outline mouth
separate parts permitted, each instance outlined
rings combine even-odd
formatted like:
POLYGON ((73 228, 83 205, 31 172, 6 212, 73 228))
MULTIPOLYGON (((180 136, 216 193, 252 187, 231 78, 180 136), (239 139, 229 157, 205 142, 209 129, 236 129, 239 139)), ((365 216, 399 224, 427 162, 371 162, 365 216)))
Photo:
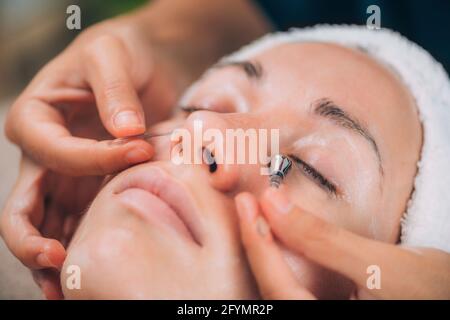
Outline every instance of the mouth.
POLYGON ((146 221, 151 223, 167 225, 184 237, 194 241, 197 245, 202 246, 200 224, 191 196, 184 186, 174 179, 167 173, 158 167, 145 165, 131 172, 123 178, 115 189, 114 194, 118 196, 121 202, 134 213, 138 215, 146 221))

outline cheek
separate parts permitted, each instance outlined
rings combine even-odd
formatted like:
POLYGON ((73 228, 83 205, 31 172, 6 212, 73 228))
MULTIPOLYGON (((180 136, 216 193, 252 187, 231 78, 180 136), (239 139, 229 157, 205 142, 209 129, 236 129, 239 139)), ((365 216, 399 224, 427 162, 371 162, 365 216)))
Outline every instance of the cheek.
MULTIPOLYGON (((171 242, 163 235, 157 235, 151 231, 145 234, 138 227, 105 225, 101 226, 96 225, 95 233, 89 233, 72 247, 68 254, 62 273, 62 285, 67 279, 66 269, 72 265, 79 267, 81 274, 81 292, 74 292, 80 298, 92 297, 99 299, 161 298, 178 297, 178 291, 174 287, 174 283, 188 293, 194 283, 193 279, 197 279, 195 269, 202 265, 190 251, 176 243, 171 242)), ((67 297, 76 298, 72 289, 63 291, 67 297)))
POLYGON ((380 229, 384 222, 380 220, 378 214, 380 199, 378 194, 370 194, 366 199, 365 205, 356 207, 342 199, 337 199, 331 198, 325 194, 325 192, 312 185, 311 182, 303 180, 303 186, 296 188, 290 188, 289 192, 289 196, 292 202, 301 209, 311 213, 322 219, 339 227, 368 238, 376 238, 380 229))
POLYGON ((129 230, 108 227, 104 228, 96 228, 95 234, 86 234, 71 245, 61 274, 64 294, 67 298, 85 297, 91 295, 103 297, 113 297, 117 296, 116 288, 121 288, 121 291, 130 293, 134 291, 134 287, 136 273, 133 269, 139 259, 139 253, 130 249, 137 240, 129 230), (80 278, 81 290, 68 290, 65 284, 70 273, 68 272, 69 268, 76 266, 80 272, 80 278))
POLYGON ((399 194, 395 192, 391 192, 392 194, 387 195, 385 191, 384 197, 377 199, 377 205, 373 205, 372 218, 373 222, 371 231, 374 239, 391 243, 397 243, 399 239, 401 217, 405 209, 405 206, 400 207, 395 205, 402 199, 399 199, 399 194))
POLYGON ((121 264, 126 265, 127 262, 135 260, 135 258, 140 254, 134 250, 130 250, 134 245, 140 242, 131 229, 107 227, 109 228, 98 228, 95 235, 91 235, 88 239, 77 248, 84 253, 80 257, 90 260, 95 260, 96 266, 106 261, 114 261, 115 264, 121 264))
POLYGON ((113 265, 118 266, 127 266, 127 262, 133 259, 133 253, 129 249, 133 237, 128 231, 108 228, 104 229, 98 228, 95 236, 90 234, 84 237, 73 244, 69 250, 65 265, 75 265, 80 267, 81 273, 87 278, 84 278, 83 285, 91 286, 91 282, 96 280, 96 277, 90 278, 94 275, 98 275, 98 271, 102 269, 102 275, 105 276, 105 271, 109 273, 114 269, 113 265))

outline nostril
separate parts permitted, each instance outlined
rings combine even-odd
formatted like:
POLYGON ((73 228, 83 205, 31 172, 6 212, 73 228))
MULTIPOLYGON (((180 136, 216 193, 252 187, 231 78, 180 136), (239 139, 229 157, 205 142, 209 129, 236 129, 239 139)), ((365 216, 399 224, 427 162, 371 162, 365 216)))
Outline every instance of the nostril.
POLYGON ((212 173, 216 172, 217 170, 217 164, 215 160, 214 154, 207 148, 203 148, 203 158, 205 162, 209 167, 209 172, 212 173))
POLYGON ((214 173, 217 169, 217 163, 215 162, 209 165, 209 169, 210 173, 214 173))

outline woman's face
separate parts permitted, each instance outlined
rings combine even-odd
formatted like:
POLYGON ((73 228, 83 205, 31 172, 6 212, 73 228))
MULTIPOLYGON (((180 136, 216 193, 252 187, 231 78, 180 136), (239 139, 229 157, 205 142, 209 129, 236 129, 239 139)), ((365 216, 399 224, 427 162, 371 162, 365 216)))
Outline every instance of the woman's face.
MULTIPOLYGON (((193 132, 195 120, 200 121, 204 129, 213 128, 225 133, 225 129, 279 129, 279 152, 292 158, 293 165, 281 188, 296 205, 329 221, 358 234, 394 244, 399 237, 399 222, 411 192, 421 145, 421 129, 412 97, 393 73, 361 52, 330 44, 304 43, 282 45, 259 54, 251 60, 219 65, 205 75, 184 100, 186 109, 153 130, 162 131, 181 127, 193 132)), ((117 175, 102 189, 90 207, 71 244, 62 274, 62 285, 66 298, 139 298, 200 299, 257 298, 258 294, 239 239, 238 224, 233 199, 238 192, 248 191, 258 196, 268 185, 268 178, 260 173, 261 164, 218 164, 215 170, 206 164, 175 164, 170 160, 171 144, 168 136, 152 139, 156 149, 155 161, 133 167, 117 175), (68 275, 65 271, 69 265, 78 265, 81 271, 81 290, 68 290, 65 284, 68 275)), ((350 282, 283 248, 288 263, 300 282, 321 298, 346 298, 353 287, 350 282)))

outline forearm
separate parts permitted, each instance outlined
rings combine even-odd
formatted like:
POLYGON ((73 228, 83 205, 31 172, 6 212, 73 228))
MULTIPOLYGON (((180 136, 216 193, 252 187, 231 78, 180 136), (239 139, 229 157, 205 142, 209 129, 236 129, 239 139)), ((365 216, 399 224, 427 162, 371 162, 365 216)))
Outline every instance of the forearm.
POLYGON ((253 2, 244 0, 156 0, 132 14, 147 35, 149 40, 152 44, 163 48, 165 55, 169 55, 179 68, 182 87, 193 81, 209 66, 215 62, 222 56, 235 50, 245 44, 271 30, 271 25, 253 2))

